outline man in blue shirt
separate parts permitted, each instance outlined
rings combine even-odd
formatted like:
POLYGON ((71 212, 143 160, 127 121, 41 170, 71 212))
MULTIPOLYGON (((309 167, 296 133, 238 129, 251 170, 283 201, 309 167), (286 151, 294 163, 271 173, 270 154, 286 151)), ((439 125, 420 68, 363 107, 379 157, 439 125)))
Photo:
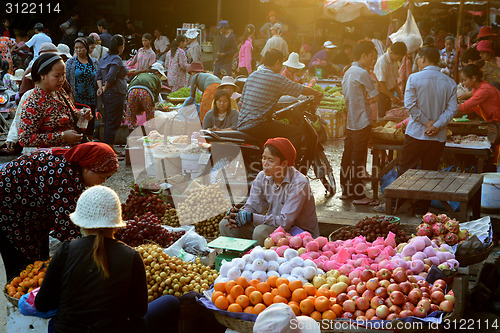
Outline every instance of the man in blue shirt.
POLYGON ((99 30, 99 36, 101 41, 101 45, 110 49, 112 36, 108 31, 108 25, 106 21, 102 19, 97 22, 98 32, 99 30))
MULTIPOLYGON (((40 46, 45 43, 51 43, 52 41, 50 37, 46 35, 43 31, 45 26, 41 23, 36 23, 34 27, 34 29, 35 35, 32 36, 29 41, 24 44, 25 45, 20 48, 22 48, 26 47, 33 48, 33 52, 34 56, 32 61, 28 67, 31 67, 32 63, 38 58, 40 49, 40 46)), ((18 49, 17 45, 14 49, 14 51, 18 49)))
POLYGON ((214 67, 214 75, 220 78, 224 76, 231 76, 232 72, 232 65, 233 57, 238 51, 237 43, 235 35, 231 31, 227 20, 221 20, 218 25, 218 29, 220 29, 221 36, 221 43, 220 47, 214 67))
POLYGON ((371 132, 372 122, 371 109, 370 104, 377 101, 379 94, 375 86, 370 77, 369 70, 372 70, 377 59, 377 52, 374 43, 365 39, 356 44, 354 51, 354 56, 355 60, 344 75, 342 83, 342 92, 345 99, 347 110, 347 131, 344 143, 344 150, 341 163, 341 172, 340 176, 343 200, 354 199, 353 204, 358 205, 377 205, 378 202, 368 198, 365 194, 364 186, 362 182, 362 177, 365 173, 368 142, 371 132))

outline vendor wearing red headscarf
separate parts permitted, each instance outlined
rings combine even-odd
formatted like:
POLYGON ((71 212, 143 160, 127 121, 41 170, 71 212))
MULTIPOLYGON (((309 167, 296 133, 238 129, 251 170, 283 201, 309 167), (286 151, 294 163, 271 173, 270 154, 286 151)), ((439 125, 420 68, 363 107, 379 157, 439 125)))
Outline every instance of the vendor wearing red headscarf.
POLYGON ((48 258, 49 252, 48 236, 50 231, 54 230, 54 236, 60 240, 72 239, 80 236, 79 229, 69 220, 69 214, 74 211, 79 197, 86 187, 102 184, 118 169, 118 162, 115 152, 105 143, 87 142, 68 149, 57 148, 36 151, 31 154, 22 156, 4 165, 0 172, 0 249, 6 269, 8 280, 16 275, 27 265, 35 261, 48 258))
POLYGON ((259 245, 263 245, 265 240, 274 230, 280 226, 288 232, 294 227, 298 227, 303 230, 309 232, 314 238, 319 236, 319 230, 315 206, 315 201, 310 187, 309 180, 294 167, 296 155, 296 150, 290 141, 285 138, 275 138, 267 140, 262 157, 263 170, 258 174, 252 185, 249 198, 244 206, 239 211, 235 208, 231 209, 219 225, 221 236, 252 239, 256 240, 259 245))

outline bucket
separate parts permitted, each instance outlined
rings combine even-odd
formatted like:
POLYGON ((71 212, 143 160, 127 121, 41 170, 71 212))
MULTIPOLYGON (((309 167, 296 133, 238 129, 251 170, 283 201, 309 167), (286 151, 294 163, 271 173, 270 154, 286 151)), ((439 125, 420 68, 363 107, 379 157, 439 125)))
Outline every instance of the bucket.
POLYGON ((483 178, 481 202, 481 207, 488 209, 500 209, 500 173, 483 173, 483 178))
POLYGON ((199 154, 187 154, 181 153, 180 156, 182 164, 182 171, 188 173, 197 173, 201 171, 202 171, 202 166, 199 162, 200 156, 199 154))

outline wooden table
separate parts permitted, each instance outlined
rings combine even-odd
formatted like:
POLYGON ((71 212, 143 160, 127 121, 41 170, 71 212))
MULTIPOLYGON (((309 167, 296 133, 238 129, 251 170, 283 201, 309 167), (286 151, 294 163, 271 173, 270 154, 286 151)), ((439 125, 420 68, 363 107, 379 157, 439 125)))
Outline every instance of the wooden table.
POLYGON ((487 136, 488 132, 488 122, 481 120, 471 120, 467 122, 462 122, 452 121, 447 125, 448 129, 452 131, 453 135, 464 135, 473 134, 483 136, 487 136))
MULTIPOLYGON (((380 179, 392 169, 400 164, 401 154, 403 146, 402 144, 394 144, 372 143, 372 173, 371 182, 373 193, 373 198, 378 200, 378 188, 380 179)), ((490 154, 490 149, 478 149, 460 148, 444 147, 444 153, 470 155, 477 160, 477 172, 482 173, 484 169, 484 165, 490 154)))
MULTIPOLYGON (((483 176, 479 174, 446 172, 410 169, 385 188, 386 214, 392 214, 395 199, 404 199, 408 201, 421 200, 436 200, 441 201, 445 208, 460 222, 464 222, 468 221, 467 217, 468 209, 472 207, 473 218, 477 220, 480 216, 481 196, 481 189, 483 176), (460 202, 460 210, 457 214, 450 206, 447 201, 456 201, 460 202)), ((413 216, 413 208, 411 204, 409 210, 409 214, 413 216)))

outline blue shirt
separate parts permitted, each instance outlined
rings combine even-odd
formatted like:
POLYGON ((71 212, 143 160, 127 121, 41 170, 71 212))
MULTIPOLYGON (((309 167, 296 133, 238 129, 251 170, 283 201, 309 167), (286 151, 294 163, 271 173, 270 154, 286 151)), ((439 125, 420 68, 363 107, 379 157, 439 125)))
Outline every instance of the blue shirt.
POLYGON ((404 101, 405 107, 410 112, 410 118, 405 133, 414 138, 420 140, 426 140, 446 142, 446 126, 452 119, 458 109, 457 102, 456 83, 448 76, 440 72, 440 68, 436 66, 428 66, 419 72, 410 75, 407 82, 404 101), (424 134, 426 130, 425 124, 429 121, 435 121, 434 126, 439 129, 438 133, 432 136, 424 134))
POLYGON ((361 130, 372 124, 371 108, 367 99, 376 97, 378 92, 372 80, 368 71, 360 66, 358 62, 353 62, 350 68, 344 74, 342 82, 342 94, 344 95, 347 111, 347 129, 352 130, 361 130))
POLYGON ((127 91, 127 87, 126 76, 128 74, 128 70, 125 67, 120 56, 118 55, 112 55, 108 53, 101 59, 99 63, 99 67, 97 72, 96 79, 102 81, 103 86, 108 82, 111 84, 105 93, 113 93, 126 95, 127 91))
POLYGON ((276 73, 269 69, 265 68, 254 72, 249 76, 244 86, 241 98, 242 104, 239 115, 238 122, 238 130, 243 130, 251 128, 266 121, 271 120, 272 111, 281 96, 286 95, 297 97, 301 94, 304 88, 303 86, 288 79, 284 76, 276 73))

